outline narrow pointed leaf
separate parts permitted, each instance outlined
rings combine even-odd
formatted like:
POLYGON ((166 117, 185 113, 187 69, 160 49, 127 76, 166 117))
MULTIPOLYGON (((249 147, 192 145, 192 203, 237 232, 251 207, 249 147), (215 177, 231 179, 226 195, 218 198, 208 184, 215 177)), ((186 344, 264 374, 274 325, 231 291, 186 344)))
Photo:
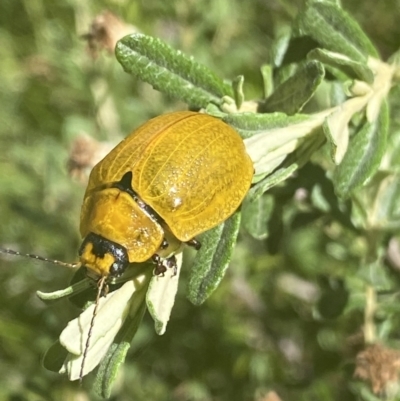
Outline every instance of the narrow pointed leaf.
POLYGON ((150 84, 156 89, 168 95, 180 99, 193 107, 205 108, 209 102, 220 104, 223 96, 233 96, 231 85, 225 83, 214 74, 211 70, 197 62, 158 39, 141 34, 133 34, 125 37, 116 44, 116 57, 126 72, 130 73, 150 84))
POLYGON ((320 130, 304 140, 298 148, 286 157, 281 166, 251 187, 247 196, 248 200, 256 200, 267 191, 274 186, 277 185, 290 177, 293 173, 307 162, 309 161, 313 153, 322 146, 325 141, 325 139, 320 130))
POLYGON ((252 159, 255 171, 255 176, 253 182, 257 182, 268 174, 272 173, 285 159, 290 154, 296 150, 301 144, 303 139, 312 134, 321 127, 325 119, 329 112, 322 112, 316 114, 307 116, 299 115, 289 117, 282 113, 262 114, 257 115, 249 113, 237 114, 230 116, 224 117, 224 120, 230 124, 243 136, 250 136, 244 140, 247 152, 252 159))
POLYGON ((318 43, 324 48, 331 51, 343 54, 355 61, 362 62, 366 62, 368 56, 379 57, 377 51, 356 21, 337 5, 326 1, 309 1, 305 10, 299 14, 296 24, 295 32, 295 36, 308 36, 318 43))
POLYGON ((265 98, 269 97, 273 92, 274 88, 273 77, 273 70, 272 65, 266 64, 261 67, 261 72, 263 81, 264 97, 265 98))
POLYGON ((47 350, 43 358, 42 363, 45 369, 57 373, 60 371, 69 352, 61 345, 59 341, 57 341, 47 350))
POLYGON ((259 240, 264 239, 268 237, 268 222, 271 216, 274 206, 274 198, 271 196, 265 195, 258 198, 254 201, 246 199, 245 200, 242 206, 242 217, 243 225, 250 235, 259 240))
MULTIPOLYGON (((400 178, 399 174, 388 174, 384 179, 382 177, 384 173, 378 174, 379 180, 376 180, 378 184, 374 193, 373 200, 369 199, 372 206, 370 209, 371 211, 368 216, 368 224, 369 228, 373 227, 374 229, 399 231, 400 227, 400 178)), ((364 199, 360 200, 360 203, 366 199, 364 194, 364 199)))
POLYGON ((260 105, 260 112, 283 112, 287 114, 292 115, 300 111, 303 107, 311 98, 322 81, 325 73, 323 65, 319 61, 313 60, 306 63, 289 78, 277 87, 275 89, 271 96, 260 105))
POLYGON ((229 264, 238 233, 240 224, 240 214, 238 211, 226 221, 202 235, 200 239, 203 247, 198 251, 191 270, 188 291, 188 298, 194 305, 199 305, 205 301, 218 286, 224 275, 229 264))
POLYGON ((235 102, 237 109, 240 109, 245 99, 243 91, 244 77, 245 76, 241 75, 237 77, 232 81, 232 84, 234 95, 235 102))
POLYGON ((361 80, 366 82, 372 84, 374 78, 374 74, 372 70, 364 63, 354 61, 350 59, 342 54, 331 52, 327 50, 321 49, 315 49, 308 53, 307 58, 317 60, 324 64, 332 67, 341 71, 346 74, 349 78, 361 80))
POLYGON ((292 30, 290 26, 286 25, 282 25, 278 24, 277 30, 276 37, 269 51, 271 63, 272 63, 274 67, 279 67, 281 66, 287 52, 292 34, 292 30))
POLYGON ((131 316, 126 320, 124 325, 118 334, 99 366, 94 385, 95 392, 105 399, 109 398, 111 394, 112 386, 117 376, 118 371, 122 364, 124 363, 126 355, 131 345, 133 339, 139 327, 146 309, 146 304, 143 302, 133 316, 131 316))
POLYGON ((240 135, 243 139, 250 138, 255 135, 262 134, 268 130, 276 128, 283 128, 305 121, 310 118, 307 115, 299 114, 293 116, 289 116, 284 113, 274 112, 276 113, 250 113, 246 112, 242 113, 227 114, 221 119, 233 127, 240 135))
POLYGON ((66 297, 70 297, 75 296, 79 294, 88 289, 93 290, 93 280, 86 278, 64 289, 55 291, 49 293, 38 291, 36 292, 37 296, 43 301, 47 303, 51 303, 58 300, 66 297))
POLYGON ((385 101, 382 105, 378 119, 372 122, 367 121, 351 140, 349 146, 341 164, 337 167, 334 178, 335 189, 339 196, 343 197, 347 197, 356 189, 360 186, 377 171, 386 148, 388 132, 388 107, 385 101))
POLYGON ((173 268, 169 268, 163 275, 159 276, 155 275, 151 278, 149 287, 146 296, 146 302, 148 310, 155 323, 155 330, 158 335, 161 335, 165 333, 166 329, 175 300, 178 288, 180 272, 182 265, 182 253, 178 253, 176 257, 177 264, 175 272, 173 268))

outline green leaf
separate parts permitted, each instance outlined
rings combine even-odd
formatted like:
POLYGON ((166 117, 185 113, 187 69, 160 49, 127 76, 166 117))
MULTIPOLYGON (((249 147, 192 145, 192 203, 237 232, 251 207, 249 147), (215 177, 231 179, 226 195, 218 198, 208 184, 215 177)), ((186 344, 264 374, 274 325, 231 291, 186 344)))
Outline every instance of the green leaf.
POLYGON ((113 384, 116 378, 120 366, 124 363, 126 355, 130 347, 132 341, 139 327, 146 309, 146 304, 143 302, 133 316, 131 315, 126 321, 99 366, 94 384, 94 389, 97 394, 104 398, 109 398, 111 394, 113 384))
POLYGON ((191 269, 188 290, 188 298, 194 305, 199 305, 205 301, 218 286, 224 275, 229 264, 236 241, 240 224, 240 212, 237 212, 223 223, 203 234, 200 239, 202 245, 197 254, 191 269))
POLYGON ((248 193, 247 198, 254 200, 262 195, 271 188, 289 178, 293 173, 307 162, 309 161, 313 153, 322 146, 325 141, 324 137, 319 130, 319 131, 304 140, 298 148, 290 154, 288 155, 279 168, 252 186, 248 193))
POLYGON ((94 290, 93 280, 89 279, 90 278, 86 278, 73 284, 67 288, 49 293, 38 291, 36 293, 39 298, 43 301, 47 303, 51 303, 60 299, 67 297, 72 297, 77 295, 89 289, 91 294, 94 290))
POLYGON ((253 200, 251 200, 246 198, 242 205, 242 218, 243 224, 246 230, 255 238, 259 240, 264 239, 268 237, 268 221, 269 221, 274 208, 275 201, 273 196, 266 195, 253 200))
POLYGON ((373 286, 375 290, 380 292, 387 291, 395 291, 397 286, 392 280, 390 272, 384 266, 381 258, 377 258, 377 259, 365 264, 361 265, 356 275, 361 278, 366 282, 373 286))
POLYGON ((275 38, 270 49, 269 53, 271 62, 274 67, 279 67, 281 66, 287 52, 289 46, 292 33, 291 27, 287 25, 282 25, 278 24, 276 29, 275 38))
POLYGON ((394 66, 395 70, 393 76, 393 83, 398 85, 400 82, 400 50, 399 48, 396 52, 391 55, 387 62, 389 64, 394 66))
POLYGON ((161 335, 165 333, 166 329, 175 300, 175 297, 178 289, 179 279, 182 263, 182 253, 176 254, 176 269, 168 269, 164 274, 159 276, 155 275, 151 278, 146 297, 147 308, 155 323, 155 330, 158 335, 161 335))
POLYGON ((220 104, 223 96, 233 96, 231 87, 220 79, 208 68, 194 61, 192 57, 189 57, 167 45, 159 39, 141 34, 133 34, 125 37, 116 44, 116 56, 125 71, 152 85, 156 89, 170 96, 180 99, 193 107, 204 108, 211 102, 220 104))
MULTIPOLYGON (((370 87, 366 83, 359 81, 354 81, 361 85, 357 85, 360 92, 365 89, 366 93, 353 97, 340 104, 334 111, 329 114, 323 124, 323 130, 330 146, 332 160, 339 165, 342 161, 349 145, 349 139, 350 135, 349 126, 351 120, 362 110, 370 103, 375 106, 379 103, 375 101, 371 103, 370 87)), ((381 102, 382 96, 381 92, 378 100, 381 102)), ((372 120, 376 119, 376 115, 372 120)), ((359 113, 358 115, 362 117, 359 113)))
POLYGON ((372 70, 364 63, 354 61, 350 59, 342 54, 332 52, 327 50, 321 49, 314 49, 308 53, 307 58, 311 60, 317 60, 324 64, 338 69, 344 73, 350 78, 354 79, 358 79, 366 82, 372 85, 374 78, 374 74, 372 70))
POLYGON ((263 82, 263 89, 264 99, 271 95, 272 94, 274 89, 273 76, 273 70, 271 65, 267 64, 261 67, 261 71, 263 82))
POLYGON ((332 277, 328 280, 322 279, 321 288, 321 294, 316 306, 320 316, 325 319, 334 319, 340 316, 343 312, 348 302, 349 298, 349 290, 347 289, 345 281, 341 279, 337 279, 332 277))
POLYGON ((255 135, 263 134, 268 130, 279 128, 284 128, 308 120, 309 116, 302 114, 297 114, 289 117, 287 114, 278 112, 265 114, 261 113, 256 113, 244 112, 242 113, 227 114, 221 118, 222 120, 233 127, 240 135, 244 139, 250 138, 255 135))
POLYGON ((333 3, 325 1, 309 1, 304 11, 299 14, 296 23, 295 36, 308 36, 318 43, 324 48, 333 52, 344 54, 354 61, 365 63, 368 56, 379 57, 378 53, 357 22, 342 9, 333 3))
POLYGON ((262 103, 261 103, 259 108, 260 112, 275 112, 277 111, 292 115, 300 111, 303 107, 311 98, 322 81, 325 73, 323 65, 319 61, 313 60, 305 63, 289 78, 278 86, 275 89, 271 96, 262 103))
POLYGON ((388 64, 394 65, 398 67, 400 66, 400 49, 399 49, 391 55, 387 61, 388 64))
POLYGON ((271 188, 275 186, 289 178, 301 165, 294 163, 287 165, 285 162, 284 165, 253 186, 252 186, 247 195, 250 200, 256 200, 271 188))
POLYGON ((288 117, 284 115, 276 113, 272 115, 250 115, 248 119, 243 113, 243 119, 238 119, 234 120, 237 116, 228 117, 223 119, 228 121, 243 135, 248 135, 255 134, 244 140, 247 152, 252 159, 255 171, 253 182, 258 182, 267 175, 272 173, 276 168, 282 164, 289 154, 293 153, 303 142, 308 137, 319 131, 325 120, 327 113, 323 112, 312 115, 288 117), (275 122, 273 118, 269 121, 271 125, 276 124, 276 128, 263 128, 264 123, 268 124, 269 117, 277 117, 275 122), (256 123, 261 123, 258 127, 256 123))
POLYGON ((67 358, 68 352, 60 343, 61 342, 57 341, 48 349, 43 358, 42 363, 45 369, 54 372, 58 373, 62 367, 66 358, 67 358))
POLYGON ((240 109, 245 98, 243 91, 244 77, 245 76, 241 75, 237 77, 232 81, 232 87, 233 89, 235 102, 237 109, 240 109))
MULTIPOLYGON (((101 297, 96 305, 92 304, 78 317, 69 322, 60 335, 59 340, 63 347, 69 351, 60 373, 67 373, 70 380, 75 380, 91 372, 105 357, 111 345, 115 343, 126 342, 126 336, 136 330, 142 318, 145 307, 145 297, 150 279, 153 271, 146 269, 145 263, 135 277, 127 281, 118 289, 109 293, 105 297, 101 297)), ((118 367, 124 359, 112 357, 112 366, 108 363, 106 372, 107 376, 102 382, 112 383, 118 367)))
POLYGON ((342 84, 342 83, 337 81, 333 81, 331 84, 330 92, 329 96, 330 102, 330 106, 334 107, 339 105, 345 102, 347 98, 347 96, 342 84))
POLYGON ((353 195, 355 200, 353 204, 352 213, 352 217, 358 226, 368 230, 392 231, 397 232, 400 228, 400 176, 398 173, 392 174, 386 172, 378 171, 371 180, 364 188, 353 195))
POLYGON ((386 148, 388 132, 388 107, 386 101, 382 105, 378 119, 372 122, 366 122, 363 126, 353 137, 341 163, 335 171, 334 180, 335 189, 338 195, 342 197, 348 197, 354 190, 363 185, 365 181, 373 175, 377 171, 386 148))
POLYGON ((379 396, 375 396, 372 392, 372 390, 369 382, 361 382, 349 381, 348 386, 352 393, 356 395, 355 399, 362 401, 382 401, 382 398, 379 396))

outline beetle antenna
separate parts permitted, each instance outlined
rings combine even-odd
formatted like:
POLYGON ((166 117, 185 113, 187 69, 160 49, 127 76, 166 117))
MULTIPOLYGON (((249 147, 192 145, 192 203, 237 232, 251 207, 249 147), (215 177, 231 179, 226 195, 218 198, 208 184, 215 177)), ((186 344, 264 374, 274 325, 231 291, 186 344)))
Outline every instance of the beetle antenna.
POLYGON ((107 293, 107 283, 106 285, 107 276, 102 276, 98 283, 98 290, 96 298, 95 305, 88 332, 84 350, 79 377, 80 384, 81 386, 84 374, 84 367, 88 352, 90 344, 90 339, 92 335, 95 319, 98 312, 99 302, 101 297, 103 293, 103 288, 107 293))
POLYGON ((80 266, 80 262, 74 263, 69 263, 47 258, 32 254, 26 254, 6 248, 7 249, 1 248, 0 249, 0 253, 3 254, 7 254, 29 258, 38 260, 56 265, 57 265, 74 269, 80 266))

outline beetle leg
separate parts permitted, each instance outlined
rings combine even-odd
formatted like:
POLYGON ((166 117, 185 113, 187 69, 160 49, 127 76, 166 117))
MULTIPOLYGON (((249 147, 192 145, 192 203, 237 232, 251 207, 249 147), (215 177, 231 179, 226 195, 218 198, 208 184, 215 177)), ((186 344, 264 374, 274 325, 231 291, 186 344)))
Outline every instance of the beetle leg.
POLYGON ((152 257, 153 262, 157 265, 156 266, 154 270, 154 274, 158 276, 164 277, 164 273, 165 273, 167 269, 164 265, 159 255, 155 254, 152 257))
POLYGON ((152 257, 153 262, 157 265, 154 270, 154 274, 158 276, 164 277, 164 273, 169 269, 173 269, 173 273, 172 277, 176 276, 177 274, 177 261, 175 255, 173 255, 163 260, 161 260, 160 256, 156 254, 152 257))
POLYGON ((171 268, 173 269, 173 273, 172 277, 176 276, 177 274, 177 261, 175 255, 173 255, 171 256, 165 260, 165 264, 167 268, 171 268))
POLYGON ((188 246, 192 247, 196 250, 199 250, 201 247, 201 243, 197 240, 194 238, 190 240, 186 242, 185 242, 188 246))

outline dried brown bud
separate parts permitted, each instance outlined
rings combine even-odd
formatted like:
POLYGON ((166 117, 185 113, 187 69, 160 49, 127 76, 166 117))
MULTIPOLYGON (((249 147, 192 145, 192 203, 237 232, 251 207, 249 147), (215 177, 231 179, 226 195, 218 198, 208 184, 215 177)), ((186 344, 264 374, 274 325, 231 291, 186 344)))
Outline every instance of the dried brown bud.
POLYGON ((113 53, 116 44, 118 40, 127 35, 132 33, 139 32, 137 28, 131 25, 127 24, 118 17, 109 11, 104 11, 104 12, 95 17, 87 34, 83 35, 83 38, 87 40, 89 52, 93 58, 97 57, 99 51, 104 49, 110 53, 113 53))
POLYGON ((373 393, 378 394, 385 394, 389 391, 392 392, 394 387, 398 386, 400 362, 400 351, 388 348, 380 344, 372 344, 367 347, 356 356, 356 368, 354 374, 355 377, 366 381, 370 383, 373 393))
POLYGON ((69 173, 73 178, 78 180, 85 184, 86 184, 91 170, 100 160, 106 156, 115 145, 108 142, 99 142, 92 138, 86 135, 81 135, 75 139, 71 147, 68 163, 67 164, 69 173))

